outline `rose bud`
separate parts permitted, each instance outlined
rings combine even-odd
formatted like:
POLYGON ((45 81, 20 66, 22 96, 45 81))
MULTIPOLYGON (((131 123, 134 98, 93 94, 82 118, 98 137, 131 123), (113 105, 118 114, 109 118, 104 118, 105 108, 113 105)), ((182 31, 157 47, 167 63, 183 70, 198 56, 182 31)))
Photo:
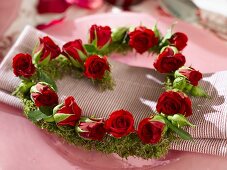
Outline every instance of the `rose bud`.
POLYGON ((58 103, 58 97, 56 93, 52 87, 48 84, 43 82, 40 82, 33 86, 32 86, 30 90, 32 102, 33 101, 37 107, 46 106, 53 107, 57 105, 58 103))
POLYGON ((61 52, 61 51, 58 45, 56 45, 50 37, 46 36, 42 38, 40 38, 40 40, 39 45, 35 48, 34 53, 34 61, 36 64, 45 63, 45 64, 49 62, 51 60, 59 56, 61 52))
POLYGON ((176 52, 176 48, 175 50, 174 47, 165 47, 163 51, 159 54, 153 65, 154 65, 155 69, 161 73, 169 73, 174 71, 178 69, 184 65, 186 61, 184 56, 180 53, 176 52))
POLYGON ((165 123, 156 120, 152 120, 152 118, 144 118, 139 124, 137 133, 139 137, 144 143, 149 144, 154 144, 158 143, 161 139, 162 135, 164 132, 165 127, 165 123))
POLYGON ((190 98, 185 94, 183 92, 170 90, 171 91, 167 91, 161 94, 158 100, 156 107, 157 112, 166 114, 167 115, 181 114, 187 117, 191 115, 192 115, 192 106, 190 98))
POLYGON ((186 117, 180 114, 175 114, 172 116, 168 116, 167 119, 171 121, 173 125, 178 126, 176 127, 181 127, 189 125, 188 126, 194 127, 196 126, 192 124, 185 118, 186 117))
POLYGON ((90 33, 90 37, 89 42, 91 43, 95 43, 95 44, 98 48, 99 49, 100 49, 107 45, 112 41, 111 34, 111 28, 108 26, 102 26, 92 25, 89 31, 90 33))
POLYGON ((80 67, 84 60, 86 60, 87 56, 87 54, 84 48, 81 40, 80 39, 76 39, 78 40, 71 41, 63 45, 63 54, 71 60, 74 66, 79 67, 80 67))
POLYGON ((181 67, 183 68, 178 68, 180 69, 176 71, 174 75, 176 77, 180 77, 182 76, 187 78, 187 79, 190 83, 191 84, 194 86, 197 86, 199 81, 202 79, 202 75, 198 70, 197 72, 194 68, 190 67, 181 67))
POLYGON ((97 140, 101 141, 102 140, 106 133, 106 129, 104 127, 104 120, 100 118, 81 118, 81 119, 76 127, 76 131, 80 137, 85 139, 92 140, 97 140))
POLYGON ((116 138, 120 138, 129 134, 135 131, 134 126, 134 119, 131 113, 127 111, 123 110, 120 110, 113 112, 106 121, 105 126, 107 132, 116 138))
POLYGON ((136 28, 135 29, 134 31, 129 33, 129 45, 133 48, 139 53, 141 54, 147 51, 154 46, 158 44, 158 42, 159 38, 155 36, 155 34, 151 29, 147 29, 146 27, 141 26, 136 28))
POLYGON ((55 121, 58 126, 63 126, 67 125, 71 126, 75 126, 75 125, 79 120, 81 116, 81 109, 77 104, 75 101, 74 97, 70 96, 65 99, 64 103, 57 105, 53 110, 53 116, 55 121))
POLYGON ((180 90, 184 90, 188 85, 186 78, 182 77, 178 77, 174 79, 173 84, 173 88, 176 89, 180 90))
POLYGON ((187 45, 188 38, 185 34, 180 32, 177 32, 173 34, 169 40, 169 41, 171 44, 172 45, 173 45, 180 51, 184 49, 187 45))
POLYGON ((89 56, 86 60, 84 64, 85 70, 84 75, 89 78, 98 79, 102 79, 104 77, 105 71, 110 71, 110 68, 108 63, 106 57, 102 58, 97 55, 91 55, 93 56, 89 56))
POLYGON ((32 62, 32 57, 28 54, 24 54, 20 53, 16 55, 13 59, 13 64, 12 62, 13 70, 14 74, 17 76, 22 76, 26 78, 28 78, 32 76, 35 72, 35 67, 33 63, 32 62))

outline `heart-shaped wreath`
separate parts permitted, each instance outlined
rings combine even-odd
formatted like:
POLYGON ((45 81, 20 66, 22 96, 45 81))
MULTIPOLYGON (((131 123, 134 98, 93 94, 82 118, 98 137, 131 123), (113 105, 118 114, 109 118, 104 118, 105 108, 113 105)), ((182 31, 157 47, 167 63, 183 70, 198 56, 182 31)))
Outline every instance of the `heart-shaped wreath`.
POLYGON ((191 99, 185 94, 202 97, 208 97, 202 88, 198 86, 198 81, 202 78, 202 74, 191 67, 184 66, 186 61, 184 56, 181 52, 187 44, 188 39, 186 35, 180 32, 172 33, 172 28, 168 30, 166 35, 162 36, 156 25, 151 29, 144 26, 132 27, 121 27, 113 30, 108 26, 102 26, 92 25, 89 32, 89 43, 84 45, 80 39, 78 39, 67 43, 60 49, 49 36, 41 38, 31 54, 17 54, 13 59, 13 70, 15 75, 20 77, 22 81, 13 94, 23 101, 25 115, 38 126, 62 137, 68 142, 78 146, 82 146, 88 149, 93 149, 107 153, 116 153, 122 157, 134 156, 145 158, 159 158, 168 152, 169 146, 172 141, 181 138, 185 140, 192 140, 191 135, 181 128, 184 126, 194 126, 186 118, 192 115, 191 99), (111 76, 111 67, 107 59, 107 55, 114 52, 123 53, 134 49, 139 54, 146 52, 158 53, 154 66, 158 72, 166 74, 165 92, 161 94, 157 102, 156 109, 156 113, 151 113, 151 116, 140 121, 138 128, 135 128, 133 115, 129 111, 123 110, 117 110, 110 114, 108 118, 85 117, 82 113, 83 108, 80 108, 72 96, 67 97, 63 103, 59 104, 55 80, 62 78, 65 74, 69 74, 79 78, 85 77, 89 79, 103 90, 113 90, 115 83, 111 76))

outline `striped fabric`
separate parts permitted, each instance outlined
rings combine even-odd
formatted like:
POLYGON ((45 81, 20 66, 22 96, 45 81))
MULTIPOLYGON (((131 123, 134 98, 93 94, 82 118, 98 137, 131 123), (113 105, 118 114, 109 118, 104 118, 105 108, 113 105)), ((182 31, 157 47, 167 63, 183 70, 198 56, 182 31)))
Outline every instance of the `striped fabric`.
MULTIPOLYGON (((111 112, 120 109, 124 109, 129 111, 134 115, 137 127, 140 120, 148 116, 155 110, 156 102, 159 96, 163 92, 162 83, 165 80, 163 76, 151 69, 134 67, 112 61, 111 62, 113 76, 116 82, 115 90, 102 92, 88 80, 84 79, 79 80, 67 76, 57 82, 59 96, 61 101, 66 97, 72 94, 81 107, 84 115, 94 115, 98 117, 102 117, 107 118, 111 112)), ((172 144, 172 149, 177 150, 196 152, 218 155, 227 156, 227 71, 210 74, 206 74, 200 85, 203 86, 212 97, 212 99, 198 98, 192 98, 193 106, 193 115, 188 119, 197 126, 194 128, 187 128, 186 130, 195 138, 194 142, 188 141, 177 141, 172 144)), ((44 36, 44 34, 30 27, 27 26, 0 66, 0 101, 8 104, 14 107, 21 107, 20 101, 11 94, 15 88, 20 83, 19 79, 14 76, 11 68, 12 58, 16 54, 20 52, 26 53, 31 53, 33 47, 40 36, 44 36)), ((56 40, 60 46, 64 43, 60 41, 56 40)))

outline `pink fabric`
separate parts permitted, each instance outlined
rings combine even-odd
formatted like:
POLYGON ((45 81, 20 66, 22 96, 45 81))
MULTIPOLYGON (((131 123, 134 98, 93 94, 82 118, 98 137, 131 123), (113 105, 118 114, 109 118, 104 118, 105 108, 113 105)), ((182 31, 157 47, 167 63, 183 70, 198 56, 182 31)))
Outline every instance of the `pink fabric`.
MULTIPOLYGON (((87 152, 80 149, 73 148, 66 144, 64 144, 58 139, 52 136, 47 135, 33 125, 27 120, 20 116, 21 111, 10 108, 4 104, 0 104, 0 122, 7 122, 0 124, 1 133, 0 134, 0 151, 1 155, 0 160, 0 168, 9 170, 14 169, 92 169, 106 169, 113 168, 118 169, 135 168, 148 169, 160 165, 164 165, 156 169, 194 169, 194 170, 207 168, 212 169, 226 169, 227 159, 218 157, 184 152, 170 152, 169 156, 164 160, 160 160, 156 161, 152 160, 147 161, 131 158, 127 161, 120 159, 114 155, 108 155, 108 156, 95 152, 87 152)), ((187 24, 183 23, 183 27, 178 30, 184 30, 191 35, 190 42, 191 42, 185 51, 185 54, 200 54, 201 58, 193 56, 194 57, 186 59, 193 63, 193 67, 200 68, 201 71, 205 72, 209 72, 227 69, 225 56, 226 52, 225 45, 215 37, 203 30, 199 31, 187 24), (198 64, 194 62, 198 60, 198 64)), ((83 36, 82 38, 85 40, 85 31, 87 31, 89 25, 94 21, 99 23, 106 22, 110 23, 104 16, 100 16, 97 18, 85 18, 72 22, 65 22, 47 30, 47 32, 51 33, 64 40, 71 40, 74 35, 75 38, 83 36)), ((131 61, 128 55, 123 62, 129 62, 133 65, 139 64, 141 66, 151 67, 150 63, 152 63, 149 57, 146 59, 146 55, 142 56, 137 56, 131 61)), ((168 19, 164 18, 160 24, 165 26, 171 23, 168 19)), ((123 19, 121 14, 122 21, 118 20, 122 24, 127 23, 127 14, 123 19)), ((148 19, 143 25, 152 25, 148 19)), ((142 15, 135 18, 140 20, 145 16, 142 15)), ((121 60, 121 58, 114 57, 118 60, 121 60)))
POLYGON ((115 155, 107 155, 92 151, 90 152, 64 144, 60 139, 50 135, 39 129, 21 115, 22 111, 10 107, 4 104, 0 103, 0 122, 6 122, 4 123, 0 123, 1 134, 0 132, 0 166, 2 170, 27 169, 38 170, 43 169, 47 170, 51 169, 60 170, 64 169, 71 170, 79 169, 84 170, 94 169, 92 170, 107 169, 119 169, 117 170, 134 168, 137 169, 150 169, 154 167, 154 170, 163 170, 184 169, 190 169, 199 170, 207 168, 212 169, 222 170, 226 169, 227 159, 223 157, 212 156, 208 155, 175 151, 171 151, 165 159, 159 160, 143 160, 129 157, 128 161, 124 160, 115 155))
POLYGON ((6 30, 10 25, 12 22, 16 17, 18 13, 20 7, 21 1, 22 0, 2 0, 0 3, 0 38, 6 30), (7 20, 6 18, 7 15, 7 20))

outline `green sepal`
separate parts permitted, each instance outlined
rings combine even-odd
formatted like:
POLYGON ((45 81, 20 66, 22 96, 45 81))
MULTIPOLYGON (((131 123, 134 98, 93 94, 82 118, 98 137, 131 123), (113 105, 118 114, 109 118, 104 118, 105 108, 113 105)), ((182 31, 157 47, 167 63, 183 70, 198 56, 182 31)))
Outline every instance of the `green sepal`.
MULTIPOLYGON (((76 126, 75 129, 75 130, 78 134, 81 133, 87 132, 89 131, 85 131, 80 128, 81 127, 76 126)), ((81 137, 81 136, 80 135, 80 137, 81 137)), ((85 139, 86 139, 86 138, 85 137, 85 139)))
POLYGON ((161 122, 165 124, 164 131, 163 129, 162 135, 164 135, 168 129, 168 125, 167 127, 165 120, 162 115, 158 114, 155 115, 155 117, 154 115, 152 119, 151 117, 151 121, 157 121, 161 122))
POLYGON ((82 64, 77 60, 70 56, 69 57, 69 58, 73 66, 77 68, 81 68, 82 66, 82 64))
POLYGON ((205 97, 210 98, 210 97, 201 87, 197 86, 193 86, 190 91, 190 93, 192 96, 201 97, 205 97))
POLYGON ((58 123, 62 121, 63 121, 69 117, 73 115, 74 114, 62 113, 57 113, 53 115, 55 122, 58 123))
POLYGON ((64 103, 60 103, 62 104, 58 104, 58 105, 54 107, 53 111, 53 115, 55 115, 59 109, 63 107, 64 105, 64 103))
POLYGON ((159 30, 157 26, 157 23, 155 23, 152 29, 155 34, 155 37, 160 37, 161 36, 161 32, 159 30))
POLYGON ((85 44, 84 47, 87 52, 87 53, 92 54, 97 53, 97 49, 96 46, 95 46, 92 44, 85 44))
POLYGON ((38 63, 38 65, 43 65, 47 66, 49 63, 51 59, 51 54, 49 54, 45 59, 38 63))
POLYGON ((181 128, 174 126, 164 115, 163 117, 167 126, 173 131, 177 134, 179 135, 179 137, 185 140, 193 140, 192 136, 187 132, 181 128))
POLYGON ((167 116, 167 119, 171 121, 173 125, 177 126, 178 127, 188 126, 195 127, 195 125, 194 125, 188 121, 186 117, 184 115, 180 114, 175 114, 173 115, 167 116))
POLYGON ((122 41, 125 37, 129 29, 128 27, 121 27, 113 31, 111 37, 112 37, 112 41, 115 42, 122 42, 122 41))
POLYGON ((28 93, 28 91, 29 93, 31 88, 35 83, 34 82, 22 80, 22 81, 15 91, 11 94, 14 95, 15 95, 19 92, 23 94, 24 95, 28 93))
POLYGON ((103 55, 107 54, 109 52, 109 48, 108 48, 111 42, 111 40, 109 40, 104 46, 97 51, 98 54, 103 55))
POLYGON ((187 85, 187 81, 185 77, 178 77, 174 79, 173 84, 173 88, 181 90, 185 89, 185 88, 187 85))
POLYGON ((57 91, 57 87, 54 80, 53 80, 43 71, 39 69, 38 72, 37 70, 39 80, 48 84, 52 86, 55 91, 57 91))
POLYGON ((170 39, 172 37, 173 33, 173 29, 175 25, 175 24, 176 23, 172 24, 170 28, 167 30, 167 32, 163 38, 160 44, 161 47, 163 44, 170 44, 168 43, 168 39, 170 39))
POLYGON ((32 63, 36 65, 39 63, 41 55, 42 55, 42 50, 39 51, 35 53, 33 53, 32 58, 32 63))
POLYGON ((160 49, 160 54, 167 48, 171 48, 173 50, 174 54, 174 55, 178 53, 179 52, 177 48, 176 47, 167 45, 167 46, 162 47, 161 51, 160 49))
POLYGON ((52 115, 50 116, 48 116, 42 119, 46 122, 54 122, 55 121, 52 115))
POLYGON ((36 84, 34 85, 30 88, 30 93, 40 93, 36 88, 36 84))
POLYGON ((82 51, 77 49, 77 54, 78 52, 80 58, 83 62, 89 57, 85 55, 82 51))

